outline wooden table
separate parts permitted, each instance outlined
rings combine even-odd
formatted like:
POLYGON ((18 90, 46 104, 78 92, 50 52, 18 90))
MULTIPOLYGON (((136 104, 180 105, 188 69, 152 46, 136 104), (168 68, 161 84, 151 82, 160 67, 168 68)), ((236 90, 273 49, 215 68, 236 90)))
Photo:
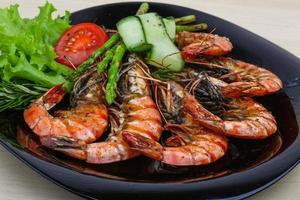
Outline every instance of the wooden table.
MULTIPOLYGON (((300 0, 253 0, 249 1, 235 0, 209 0, 176 0, 175 4, 193 8, 215 15, 228 20, 262 36, 300 57, 300 0)), ((0 199, 11 200, 19 199, 28 200, 54 200, 52 199, 70 200, 83 199, 64 190, 43 178, 14 157, 0 146, 0 199)), ((300 199, 300 167, 298 167, 277 183, 264 191, 251 197, 250 199, 283 199, 296 200, 300 199)), ((114 0, 49 0, 58 8, 58 12, 62 14, 64 9, 74 11, 96 5, 115 2, 118 2, 114 0)), ((31 17, 37 13, 37 6, 42 5, 45 0, 0 0, 0 7, 5 7, 13 3, 19 3, 22 16, 31 17)), ((166 2, 172 3, 172 0, 159 1, 166 2)))

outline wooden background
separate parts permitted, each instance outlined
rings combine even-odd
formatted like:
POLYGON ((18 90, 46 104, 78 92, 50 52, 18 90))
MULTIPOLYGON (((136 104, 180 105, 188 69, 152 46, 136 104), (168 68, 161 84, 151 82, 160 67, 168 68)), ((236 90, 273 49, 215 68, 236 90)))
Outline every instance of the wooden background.
MULTIPOLYGON (((258 34, 284 48, 300 58, 300 0, 253 0, 249 1, 237 0, 178 0, 174 1, 170 0, 161 0, 161 2, 171 3, 193 8, 215 15, 230 21, 258 34)), ((54 199, 63 200, 75 200, 83 199, 64 190, 43 178, 7 152, 4 148, 0 147, 0 199, 11 200, 21 199, 24 200, 50 200, 54 199)), ((264 199, 275 199, 296 200, 300 199, 300 167, 297 167, 284 178, 266 190, 249 198, 253 200, 264 199)), ((107 3, 118 2, 114 0, 49 0, 58 8, 58 12, 62 14, 64 10, 74 11, 93 6, 107 3)), ((42 5, 45 0, 0 0, 0 7, 5 7, 13 3, 19 3, 22 16, 30 17, 37 13, 37 6, 42 5)))

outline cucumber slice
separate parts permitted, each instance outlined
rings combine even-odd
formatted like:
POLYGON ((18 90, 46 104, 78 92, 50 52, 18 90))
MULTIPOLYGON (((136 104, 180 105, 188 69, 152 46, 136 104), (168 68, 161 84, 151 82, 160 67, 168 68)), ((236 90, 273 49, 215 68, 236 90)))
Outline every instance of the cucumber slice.
POLYGON ((166 68, 173 71, 181 71, 184 66, 184 62, 182 58, 181 53, 171 40, 167 32, 161 17, 156 13, 149 13, 137 16, 140 18, 144 31, 147 42, 153 45, 153 46, 149 52, 146 59, 148 64, 158 67, 162 68, 166 68))
POLYGON ((176 33, 176 26, 174 17, 166 17, 168 18, 163 18, 163 21, 167 32, 170 38, 173 42, 175 41, 176 33))
POLYGON ((151 49, 152 45, 147 43, 145 37, 144 33, 143 28, 140 21, 138 17, 133 16, 129 16, 129 17, 124 18, 117 22, 117 28, 127 48, 130 52, 142 52, 151 49))

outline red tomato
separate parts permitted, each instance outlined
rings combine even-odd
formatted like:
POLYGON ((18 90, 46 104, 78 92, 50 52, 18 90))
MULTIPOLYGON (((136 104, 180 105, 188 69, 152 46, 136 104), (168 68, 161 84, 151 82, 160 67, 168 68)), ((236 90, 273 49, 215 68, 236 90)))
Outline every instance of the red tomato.
POLYGON ((76 67, 78 66, 86 60, 92 55, 94 51, 100 47, 108 40, 108 36, 102 28, 97 25, 93 23, 82 23, 75 25, 70 28, 64 32, 60 38, 55 46, 55 51, 57 55, 57 62, 68 66, 73 69, 72 63, 76 67))

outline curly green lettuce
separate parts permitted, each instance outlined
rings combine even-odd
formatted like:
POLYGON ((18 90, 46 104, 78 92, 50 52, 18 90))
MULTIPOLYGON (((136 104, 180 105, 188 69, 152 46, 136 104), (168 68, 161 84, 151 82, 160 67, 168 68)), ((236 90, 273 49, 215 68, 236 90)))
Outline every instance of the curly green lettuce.
POLYGON ((53 18, 52 15, 56 10, 52 4, 46 2, 46 4, 40 8, 39 14, 34 18, 30 19, 21 17, 18 10, 18 5, 13 5, 7 8, 0 9, 0 75, 2 80, 7 81, 11 81, 23 79, 33 82, 45 87, 51 87, 60 83, 64 82, 66 76, 70 74, 72 70, 65 66, 56 62, 55 60, 56 56, 54 49, 54 45, 60 36, 66 29, 70 27, 70 13, 66 12, 63 18, 59 17, 53 18))

